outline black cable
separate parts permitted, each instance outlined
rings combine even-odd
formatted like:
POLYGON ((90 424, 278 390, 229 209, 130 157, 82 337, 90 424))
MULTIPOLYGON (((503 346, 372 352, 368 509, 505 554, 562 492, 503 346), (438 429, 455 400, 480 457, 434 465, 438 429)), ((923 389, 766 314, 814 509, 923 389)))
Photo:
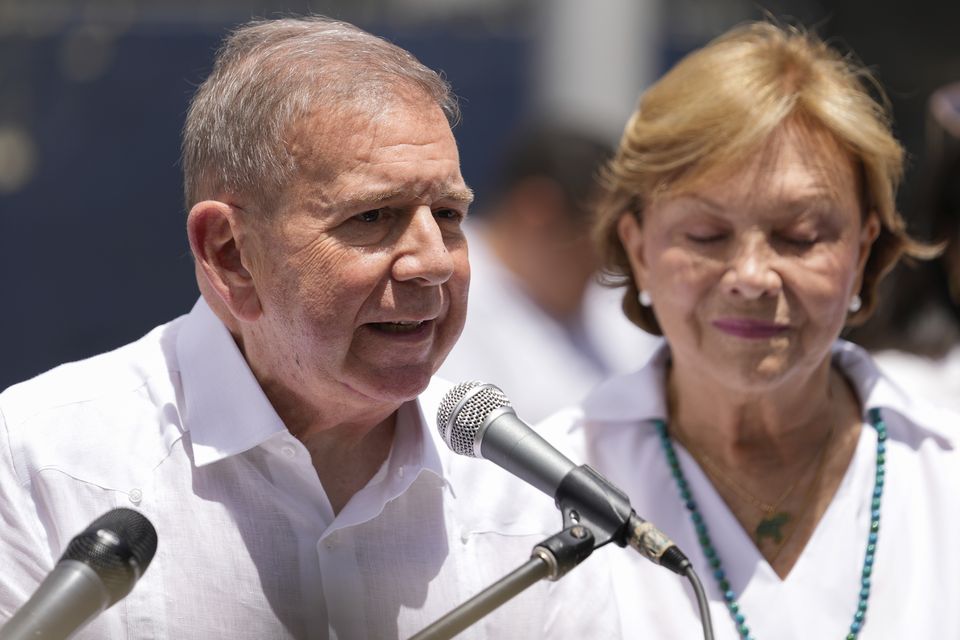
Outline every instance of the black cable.
POLYGON ((708 601, 701 582, 692 565, 688 564, 684 571, 684 575, 688 578, 694 590, 699 608, 703 632, 704 640, 713 640, 714 636, 708 601))

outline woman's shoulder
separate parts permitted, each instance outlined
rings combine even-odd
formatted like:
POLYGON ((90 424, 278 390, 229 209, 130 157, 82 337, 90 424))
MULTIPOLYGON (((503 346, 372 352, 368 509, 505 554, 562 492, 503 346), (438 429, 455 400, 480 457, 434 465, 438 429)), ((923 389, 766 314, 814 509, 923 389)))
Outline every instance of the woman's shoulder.
POLYGON ((917 442, 931 436, 945 448, 960 451, 960 413, 953 408, 934 401, 929 395, 911 386, 906 385, 896 374, 888 371, 889 365, 882 365, 870 354, 855 344, 840 340, 834 345, 833 356, 835 365, 839 366, 854 387, 861 401, 865 416, 871 409, 878 409, 884 417, 892 431, 891 435, 917 442))
MULTIPOLYGON (((637 428, 643 425, 653 425, 655 421, 665 419, 667 414, 664 387, 664 380, 669 353, 667 346, 663 345, 655 350, 645 365, 636 371, 611 377, 602 382, 589 393, 581 403, 557 411, 538 423, 536 429, 542 436, 575 461, 582 461, 590 457, 593 449, 605 447, 621 440, 629 431, 629 438, 641 437, 644 430, 637 428)), ((649 434, 655 433, 651 427, 649 434)))
POLYGON ((623 422, 632 422, 666 417, 665 390, 666 369, 670 356, 670 351, 665 342, 654 350, 644 365, 636 371, 610 377, 595 387, 580 404, 583 420, 588 423, 623 422))
POLYGON ((956 412, 960 412, 960 344, 939 358, 932 358, 904 351, 888 350, 872 354, 881 371, 908 394, 956 412))

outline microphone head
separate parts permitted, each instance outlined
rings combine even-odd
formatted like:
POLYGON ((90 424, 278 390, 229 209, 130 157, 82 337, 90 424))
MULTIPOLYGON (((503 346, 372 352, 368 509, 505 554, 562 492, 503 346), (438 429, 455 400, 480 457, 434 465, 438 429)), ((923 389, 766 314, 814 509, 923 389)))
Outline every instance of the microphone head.
POLYGON ((472 457, 480 457, 480 441, 482 437, 482 428, 491 414, 495 411, 506 408, 512 411, 512 405, 502 390, 494 385, 476 381, 467 381, 454 386, 443 398, 437 413, 437 426, 440 434, 447 446, 457 454, 472 457))
POLYGON ((127 595, 152 561, 157 545, 157 535, 154 527, 146 517, 134 510, 123 508, 116 508, 104 514, 91 523, 86 529, 71 540, 60 560, 73 560, 85 563, 100 577, 111 596, 110 606, 127 595))

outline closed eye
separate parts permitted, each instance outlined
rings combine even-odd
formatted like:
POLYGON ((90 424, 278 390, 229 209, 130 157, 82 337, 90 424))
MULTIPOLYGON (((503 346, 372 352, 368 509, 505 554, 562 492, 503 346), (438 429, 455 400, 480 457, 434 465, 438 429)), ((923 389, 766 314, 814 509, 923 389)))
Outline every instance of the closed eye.
POLYGON ((726 239, 726 234, 722 233, 688 233, 684 235, 688 241, 700 244, 708 244, 717 243, 726 239))
POLYGON ((809 248, 816 244, 820 240, 814 236, 783 235, 776 238, 780 241, 790 246, 798 248, 809 248))

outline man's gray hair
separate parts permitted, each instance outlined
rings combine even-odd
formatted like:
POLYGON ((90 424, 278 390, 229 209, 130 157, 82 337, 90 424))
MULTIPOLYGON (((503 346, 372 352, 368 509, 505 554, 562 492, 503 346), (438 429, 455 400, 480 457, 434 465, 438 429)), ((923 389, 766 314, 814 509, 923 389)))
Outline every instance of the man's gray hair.
POLYGON ((433 100, 442 110, 452 127, 459 117, 457 103, 448 83, 402 48, 344 22, 316 16, 253 21, 238 28, 228 35, 216 56, 213 70, 194 95, 183 130, 182 157, 185 202, 188 212, 195 203, 225 193, 246 196, 267 209, 298 169, 286 143, 292 128, 302 117, 313 114, 335 115, 354 111, 375 114, 382 104, 411 89, 433 100))

